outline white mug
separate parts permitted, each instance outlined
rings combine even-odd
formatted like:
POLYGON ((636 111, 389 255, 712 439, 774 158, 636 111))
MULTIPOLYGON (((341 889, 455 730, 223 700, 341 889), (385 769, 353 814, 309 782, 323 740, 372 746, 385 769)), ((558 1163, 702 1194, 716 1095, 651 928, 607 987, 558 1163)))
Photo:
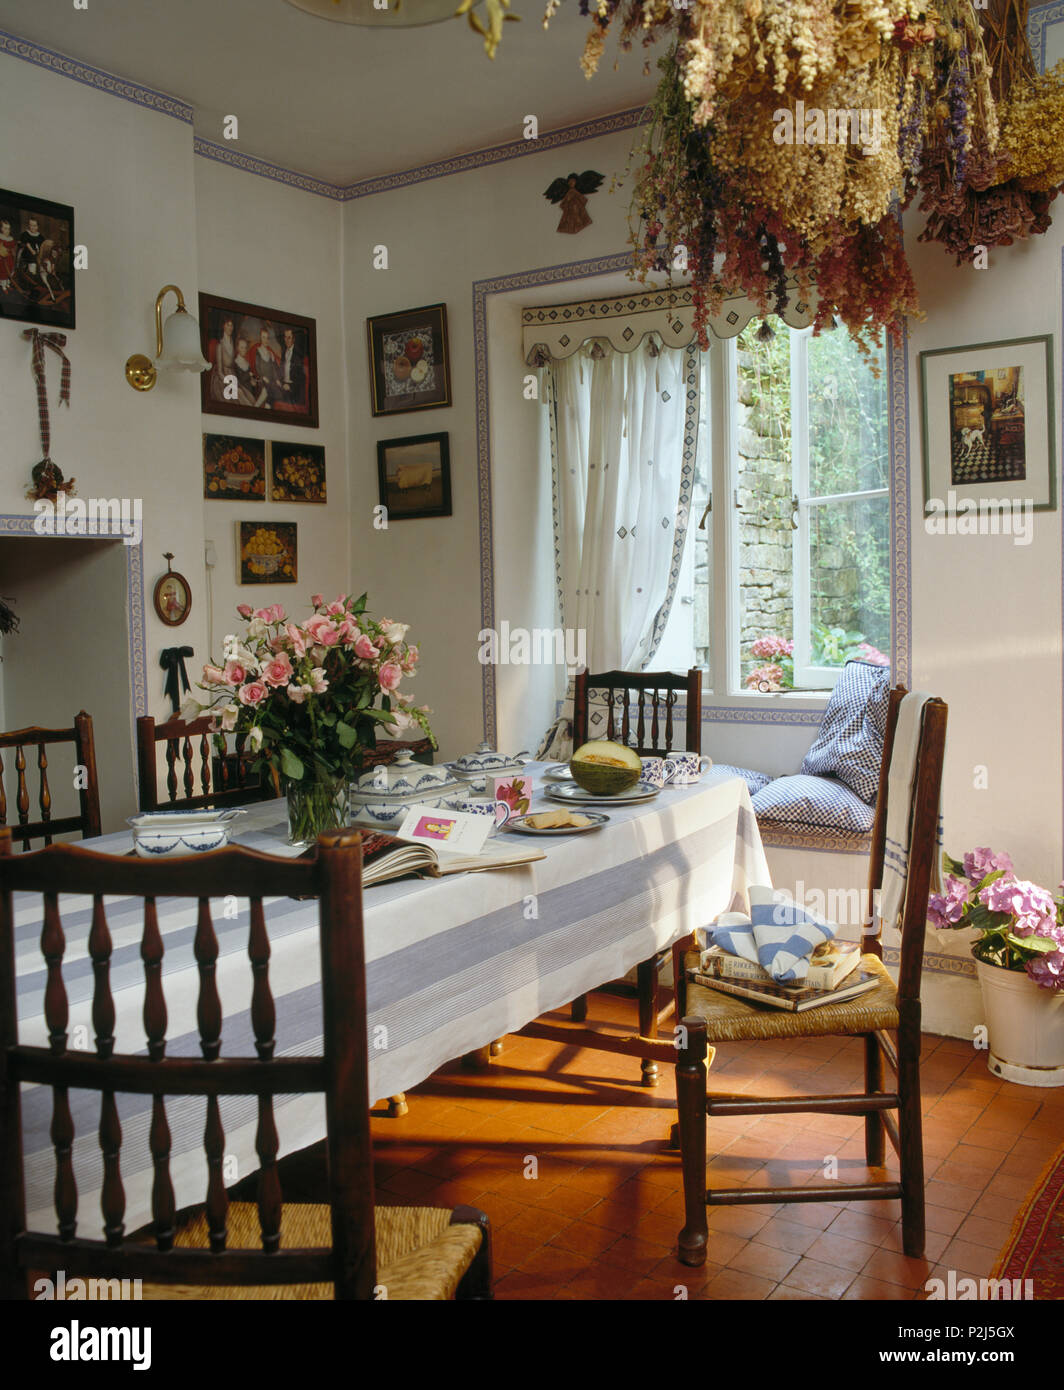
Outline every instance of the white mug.
POLYGON ((662 788, 675 777, 677 770, 676 766, 660 757, 654 756, 641 757, 642 768, 641 779, 658 789, 662 788))
POLYGON ((712 759, 687 750, 673 750, 666 755, 666 761, 674 765, 674 781, 676 785, 689 785, 699 781, 702 774, 713 766, 712 759))

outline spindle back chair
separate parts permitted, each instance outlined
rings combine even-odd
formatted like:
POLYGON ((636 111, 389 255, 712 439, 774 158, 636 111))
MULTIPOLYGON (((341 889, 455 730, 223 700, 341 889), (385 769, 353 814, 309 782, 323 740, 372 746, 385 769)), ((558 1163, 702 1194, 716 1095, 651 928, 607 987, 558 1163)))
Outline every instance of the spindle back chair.
MULTIPOLYGON (((928 899, 938 842, 938 819, 948 708, 940 699, 925 702, 909 805, 910 837, 905 873, 899 970, 896 986, 883 964, 875 902, 884 877, 889 775, 904 687, 890 693, 870 860, 866 924, 863 931, 861 967, 880 981, 873 990, 850 1000, 816 1007, 803 1013, 781 1012, 697 985, 678 980, 678 1017, 683 1017, 676 1071, 679 1139, 683 1164, 686 1223, 679 1237, 679 1259, 692 1266, 704 1263, 709 1239, 706 1205, 900 1199, 904 1253, 922 1256, 925 1242, 924 1187, 920 1085, 921 1013, 920 989, 928 899), (717 1116, 812 1113, 864 1115, 866 1165, 882 1168, 887 1136, 899 1158, 899 1179, 784 1187, 707 1188, 707 1120, 717 1116), (829 1036, 861 1037, 864 1045, 864 1090, 852 1093, 761 1097, 707 1091, 707 1059, 714 1043, 829 1036), (883 1059, 895 1074, 893 1084, 884 1089, 883 1059)), ((697 966, 699 956, 692 951, 687 966, 697 966)))
POLYGON ((54 729, 35 726, 12 732, 0 733, 0 826, 9 825, 12 805, 17 819, 17 826, 12 826, 13 837, 28 851, 33 840, 43 839, 46 846, 52 844, 54 836, 79 831, 84 839, 99 836, 101 832, 100 803, 92 717, 82 710, 75 716, 72 728, 54 729), (49 748, 60 744, 73 744, 73 784, 78 790, 81 814, 58 817, 52 815, 52 788, 49 782, 49 748), (30 819, 31 798, 29 785, 33 775, 27 772, 27 750, 36 751, 35 761, 38 772, 37 819, 30 819), (5 788, 4 749, 13 749, 14 785, 9 793, 5 788))
MULTIPOLYGON (((154 861, 100 854, 70 844, 12 857, 8 831, 0 832, 0 1274, 0 1298, 26 1297, 26 1271, 60 1269, 77 1276, 135 1278, 162 1285, 328 1285, 339 1299, 371 1298, 377 1280, 372 1155, 370 1143, 365 969, 362 921, 360 836, 348 830, 320 836, 316 857, 288 860, 232 846, 206 855, 154 861), (278 1056, 264 896, 320 896, 323 1056, 278 1056), (324 1092, 332 1247, 281 1249, 282 1207, 273 1096, 324 1092), (191 952, 198 972, 197 1025, 202 1058, 167 1056, 167 1012, 156 901, 161 897, 195 898, 199 906, 191 952), (219 944, 212 920, 212 897, 249 898, 250 1019, 255 1041, 255 1057, 221 1057, 222 1009, 216 978, 219 944), (171 1174, 166 1096, 206 1097, 206 1248, 189 1247, 175 1232, 175 1195, 171 1174), (225 1140, 219 1097, 257 1096, 258 1221, 261 1249, 227 1249, 227 1196, 223 1179, 225 1140), (141 1036, 115 1039, 116 1012, 110 981, 113 947, 103 897, 111 894, 143 898, 144 1024, 148 1055, 134 1055, 141 1036), (27 1230, 20 1135, 20 1082, 51 1087, 57 1235, 27 1230), (13 893, 43 894, 44 1017, 48 1045, 20 1042, 16 1010, 13 893), (152 1097, 148 1142, 154 1171, 151 1202, 154 1245, 128 1240, 125 1233, 126 1198, 121 1173, 122 1134, 116 1097, 119 1092, 152 1097), (68 945, 58 905, 60 894, 80 894, 93 899, 86 949, 92 963, 94 1051, 69 1049, 69 1002, 61 964, 68 945), (75 1136, 69 1094, 71 1088, 100 1092, 103 1240, 80 1237, 73 1155, 75 1136)), ((460 1208, 451 1220, 483 1226, 483 1214, 460 1208)), ((234 1229, 253 1227, 254 1216, 234 1206, 234 1229)))
POLYGON ((251 757, 245 752, 246 734, 235 735, 233 751, 220 755, 215 744, 209 715, 187 722, 175 717, 159 725, 150 715, 137 718, 138 791, 140 811, 180 810, 237 805, 278 795, 269 777, 262 778, 251 772, 251 757), (166 799, 160 800, 158 746, 165 743, 166 799))
POLYGON ((701 753, 701 670, 693 668, 684 675, 672 672, 634 672, 614 670, 597 674, 582 672, 576 676, 574 688, 573 745, 574 751, 592 736, 632 746, 642 756, 661 756, 675 748, 701 753), (604 692, 606 708, 606 726, 603 732, 589 733, 589 694, 591 690, 604 692), (673 709, 683 691, 687 694, 683 744, 676 742, 679 729, 674 727, 673 709), (632 717, 633 704, 635 712, 634 728, 632 717))

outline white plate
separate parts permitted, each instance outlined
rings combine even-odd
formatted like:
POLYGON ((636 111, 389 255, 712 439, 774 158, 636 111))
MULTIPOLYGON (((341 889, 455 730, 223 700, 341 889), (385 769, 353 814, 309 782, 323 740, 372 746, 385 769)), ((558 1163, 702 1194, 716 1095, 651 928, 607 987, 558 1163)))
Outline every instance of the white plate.
POLYGON ((543 771, 542 776, 544 780, 549 781, 563 782, 572 781, 572 774, 567 764, 563 763, 551 764, 543 771))
POLYGON ((553 800, 582 805, 618 805, 635 804, 651 800, 659 794, 660 789, 647 782, 641 781, 625 792, 610 795, 592 794, 574 782, 570 784, 554 785, 544 790, 544 795, 553 800))
POLYGON ((201 808, 187 811, 173 810, 139 814, 127 819, 126 823, 133 829, 174 829, 200 825, 223 824, 246 812, 241 808, 225 808, 219 809, 201 808))
MULTIPOLYGON (((540 827, 524 824, 528 817, 524 816, 509 820, 504 828, 533 836, 540 835, 552 836, 577 834, 601 828, 609 822, 609 817, 597 812, 587 811, 579 813, 586 815, 591 823, 585 826, 540 827)), ((530 813, 533 814, 542 814, 542 812, 530 813)))

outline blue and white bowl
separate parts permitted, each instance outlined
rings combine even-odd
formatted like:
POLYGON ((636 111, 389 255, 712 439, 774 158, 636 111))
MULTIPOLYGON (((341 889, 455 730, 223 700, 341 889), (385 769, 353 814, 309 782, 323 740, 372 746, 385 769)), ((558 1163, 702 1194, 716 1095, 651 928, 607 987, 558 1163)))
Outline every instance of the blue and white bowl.
POLYGON ((148 813, 129 818, 128 822, 133 832, 134 851, 141 857, 156 858, 184 856, 209 852, 223 847, 229 843, 232 822, 243 812, 238 809, 216 811, 176 812, 148 813))

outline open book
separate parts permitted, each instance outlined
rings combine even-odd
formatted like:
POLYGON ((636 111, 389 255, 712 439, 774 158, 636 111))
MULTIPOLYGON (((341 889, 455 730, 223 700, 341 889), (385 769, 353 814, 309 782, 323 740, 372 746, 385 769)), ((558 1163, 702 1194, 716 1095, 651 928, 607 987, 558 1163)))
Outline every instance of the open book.
POLYGON ((362 844, 362 884, 367 886, 413 874, 436 876, 518 866, 547 857, 542 849, 532 847, 506 848, 498 852, 485 851, 475 855, 448 853, 422 843, 410 843, 380 832, 363 833, 362 844))

